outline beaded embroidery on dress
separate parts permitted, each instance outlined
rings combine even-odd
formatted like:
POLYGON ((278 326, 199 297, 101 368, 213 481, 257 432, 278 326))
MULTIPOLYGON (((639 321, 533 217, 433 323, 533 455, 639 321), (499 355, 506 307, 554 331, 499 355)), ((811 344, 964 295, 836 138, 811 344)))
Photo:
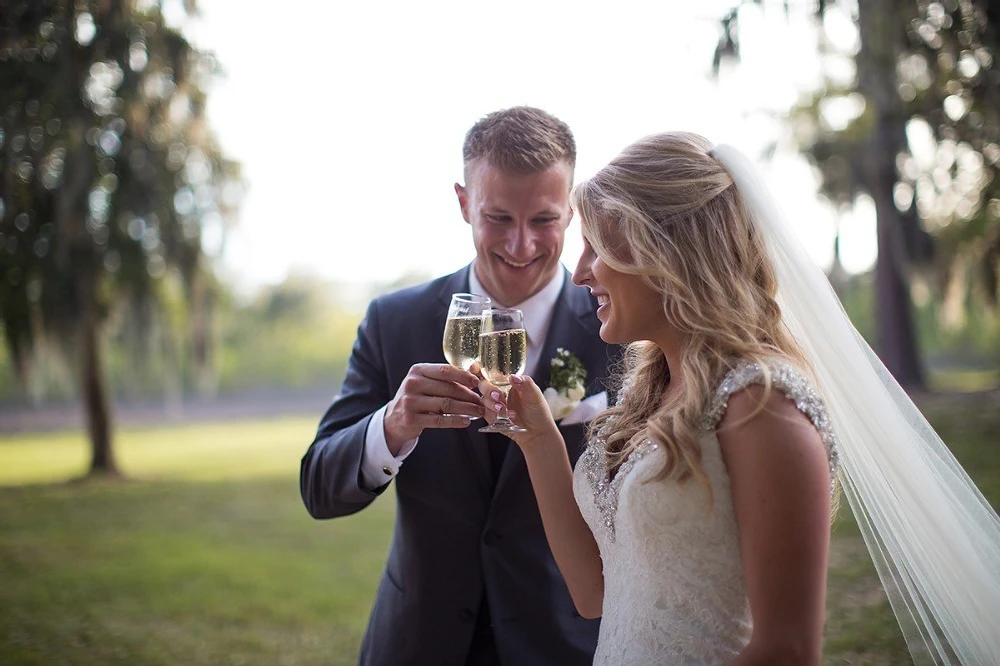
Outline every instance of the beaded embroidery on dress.
MULTIPOLYGON (((574 471, 574 493, 582 513, 599 544, 604 570, 604 606, 595 666, 618 666, 660 664, 675 666, 718 666, 735 656, 750 640, 752 625, 739 552, 738 536, 729 480, 715 432, 732 394, 754 383, 766 383, 765 367, 747 360, 730 371, 708 401, 700 438, 703 467, 713 489, 712 503, 703 484, 693 478, 680 484, 673 478, 645 483, 656 476, 664 463, 664 448, 649 440, 637 447, 609 481, 604 440, 600 433, 589 442, 574 471)), ((836 473, 836 440, 821 400, 804 374, 785 362, 773 361, 766 368, 774 388, 789 397, 817 428, 828 451, 832 472, 836 473)))

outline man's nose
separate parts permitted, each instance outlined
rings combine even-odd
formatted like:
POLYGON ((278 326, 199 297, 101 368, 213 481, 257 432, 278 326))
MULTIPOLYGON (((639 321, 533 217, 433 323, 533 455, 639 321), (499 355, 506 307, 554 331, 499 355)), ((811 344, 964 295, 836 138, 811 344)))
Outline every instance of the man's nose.
POLYGON ((507 239, 507 250, 514 258, 527 260, 532 258, 534 253, 537 241, 535 232, 528 224, 518 223, 513 226, 507 239))

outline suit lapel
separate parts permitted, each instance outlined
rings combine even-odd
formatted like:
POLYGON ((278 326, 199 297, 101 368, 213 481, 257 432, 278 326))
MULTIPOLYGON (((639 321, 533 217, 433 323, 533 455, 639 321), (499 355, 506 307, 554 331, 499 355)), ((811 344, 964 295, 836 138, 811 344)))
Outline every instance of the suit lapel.
MULTIPOLYGON (((478 428, 485 424, 480 419, 464 429, 457 431, 459 444, 470 463, 482 491, 484 501, 489 503, 492 484, 489 456, 487 445, 486 435, 478 432, 478 428)), ((435 315, 440 322, 440 330, 442 338, 452 293, 469 292, 469 273, 471 266, 465 268, 453 274, 443 285, 439 296, 435 315)))
MULTIPOLYGON (((586 290, 574 286, 570 276, 567 272, 563 288, 554 308, 552 320, 533 379, 543 391, 549 385, 551 361, 559 347, 567 348, 582 359, 591 358, 598 345, 602 354, 606 354, 603 344, 595 337, 600 325, 595 326, 596 318, 593 305, 586 290)), ((491 514, 495 509, 498 497, 515 471, 525 466, 524 458, 516 444, 512 442, 502 465, 493 499, 491 514)), ((596 370, 588 367, 588 372, 592 373, 596 370)))

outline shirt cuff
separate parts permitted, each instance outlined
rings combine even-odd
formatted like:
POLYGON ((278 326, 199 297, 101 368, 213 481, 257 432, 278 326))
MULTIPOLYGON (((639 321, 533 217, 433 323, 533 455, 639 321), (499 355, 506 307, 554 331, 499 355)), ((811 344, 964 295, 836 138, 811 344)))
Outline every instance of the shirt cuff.
POLYGON ((384 431, 384 419, 386 407, 382 407, 373 414, 366 431, 365 448, 361 466, 362 478, 366 487, 370 490, 383 487, 397 474, 402 463, 415 447, 418 439, 409 440, 403 444, 397 456, 393 456, 389 450, 384 431))

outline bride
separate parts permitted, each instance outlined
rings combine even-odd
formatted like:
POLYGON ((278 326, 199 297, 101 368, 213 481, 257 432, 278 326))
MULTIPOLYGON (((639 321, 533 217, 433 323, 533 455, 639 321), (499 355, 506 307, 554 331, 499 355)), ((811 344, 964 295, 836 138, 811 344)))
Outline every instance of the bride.
POLYGON ((514 376, 508 399, 485 380, 480 387, 489 415, 505 410, 526 432, 512 434, 525 457, 550 546, 581 616, 603 617, 595 664, 745 665, 820 664, 830 523, 841 490, 853 509, 916 664, 1000 664, 1000 572, 1000 521, 930 427, 852 327, 820 270, 802 252, 747 159, 730 147, 714 147, 701 136, 677 132, 650 136, 635 143, 572 193, 574 206, 582 218, 585 248, 573 278, 598 297, 602 339, 628 345, 616 404, 593 421, 588 448, 573 471, 540 389, 527 377, 514 376))

